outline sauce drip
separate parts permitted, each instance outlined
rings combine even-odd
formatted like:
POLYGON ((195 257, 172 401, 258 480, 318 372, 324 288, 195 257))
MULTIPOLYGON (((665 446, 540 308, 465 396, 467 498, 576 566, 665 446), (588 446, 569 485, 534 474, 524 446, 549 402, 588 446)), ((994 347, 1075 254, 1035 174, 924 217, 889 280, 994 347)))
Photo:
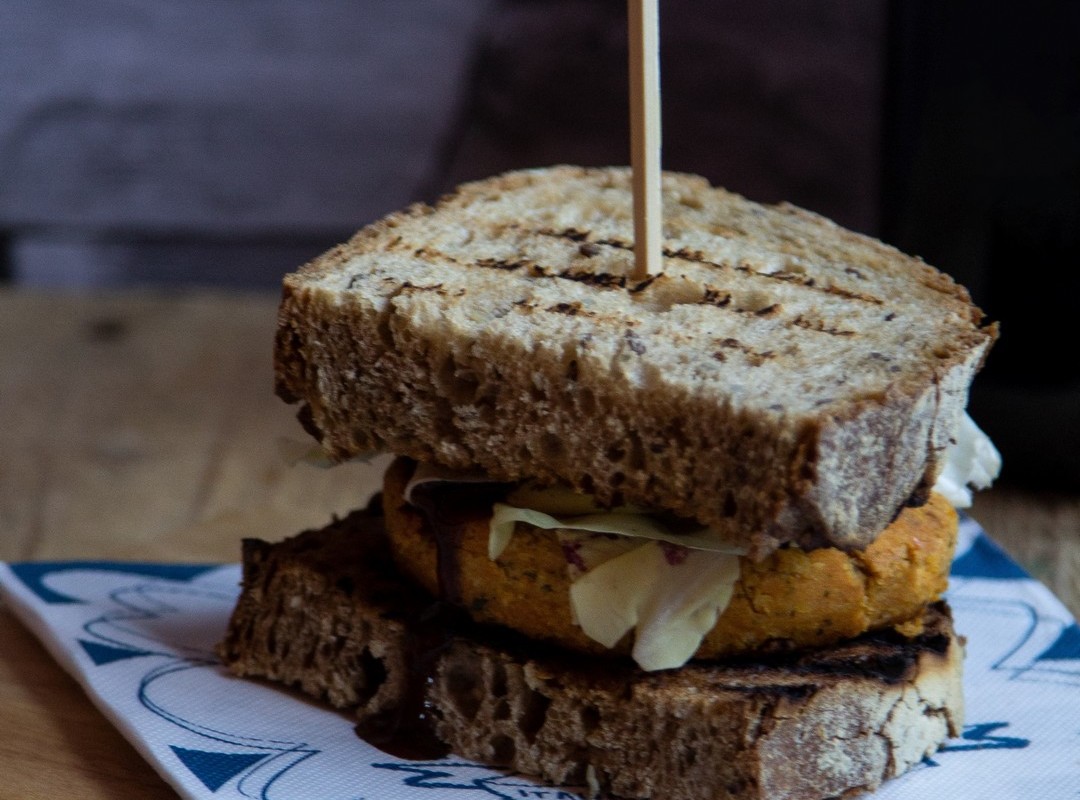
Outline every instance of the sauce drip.
POLYGON ((426 700, 428 687, 434 683, 438 657, 449 645, 455 633, 469 624, 469 618, 462 605, 462 580, 459 550, 466 527, 470 522, 488 517, 493 503, 505 496, 509 485, 498 483, 461 483, 429 482, 413 487, 412 502, 421 511, 436 545, 439 598, 414 618, 407 621, 407 674, 405 693, 399 706, 383 715, 369 719, 357 726, 356 731, 360 738, 392 756, 408 760, 435 760, 449 755, 449 749, 435 734, 431 704, 426 700))
POLYGON ((427 689, 433 683, 435 668, 439 655, 450 643, 461 610, 437 600, 408 624, 406 645, 406 670, 405 693, 397 707, 382 715, 367 719, 356 727, 357 736, 390 755, 406 760, 419 761, 437 760, 450 754, 449 747, 436 736, 431 705, 427 699, 427 689))
POLYGON ((436 545, 439 594, 441 600, 456 606, 462 605, 462 578, 459 554, 463 536, 469 523, 489 517, 493 503, 504 497, 510 485, 496 482, 472 482, 454 483, 433 481, 416 485, 412 491, 412 502, 423 513, 436 545))

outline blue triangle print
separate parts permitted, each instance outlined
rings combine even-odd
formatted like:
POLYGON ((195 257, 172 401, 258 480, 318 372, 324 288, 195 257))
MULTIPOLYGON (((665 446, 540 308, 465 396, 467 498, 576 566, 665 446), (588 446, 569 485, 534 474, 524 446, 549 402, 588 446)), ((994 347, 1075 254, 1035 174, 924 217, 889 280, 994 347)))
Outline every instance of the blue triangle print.
POLYGON ((1028 574, 1020 567, 986 535, 980 534, 975 539, 970 549, 954 562, 951 569, 951 575, 957 577, 983 578, 1011 580, 1029 578, 1028 574))
POLYGON ((1050 660, 1061 660, 1080 659, 1080 625, 1074 623, 1063 630, 1063 631, 1056 641, 1045 651, 1036 658, 1037 661, 1050 660))
POLYGON ((45 580, 55 573, 82 570, 92 570, 126 574, 184 582, 190 581, 202 574, 214 569, 213 565, 167 564, 99 561, 51 561, 49 562, 26 562, 10 564, 10 569, 43 601, 50 604, 81 604, 85 601, 54 591, 45 585, 45 580))
POLYGON ((79 639, 79 643, 95 665, 99 666, 121 660, 149 655, 152 653, 146 651, 105 645, 91 641, 79 639))
POLYGON ((215 792, 222 786, 252 765, 267 757, 268 753, 222 753, 187 749, 175 746, 169 746, 179 759, 210 791, 215 792))

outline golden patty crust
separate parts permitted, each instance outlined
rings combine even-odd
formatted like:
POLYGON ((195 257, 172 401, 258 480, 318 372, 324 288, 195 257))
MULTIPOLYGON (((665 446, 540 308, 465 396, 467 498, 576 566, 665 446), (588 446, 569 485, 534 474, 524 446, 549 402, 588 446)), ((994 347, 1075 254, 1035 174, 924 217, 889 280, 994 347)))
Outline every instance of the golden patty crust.
MULTIPOLYGON (((696 658, 712 658, 772 650, 830 645, 873 629, 900 626, 913 619, 945 590, 958 526, 957 514, 943 498, 934 494, 925 506, 905 509, 865 551, 780 549, 760 562, 741 557, 741 571, 731 601, 697 651, 696 658)), ((461 586, 461 601, 476 621, 510 627, 529 637, 551 641, 582 652, 599 653, 612 652, 586 636, 573 621, 569 599, 570 580, 564 556, 554 531, 543 531, 520 523, 510 544, 495 562, 488 558, 488 516, 467 521, 456 560, 461 586)), ((434 595, 438 590, 436 543, 422 514, 402 499, 413 464, 399 458, 386 473, 383 502, 387 528, 399 567, 434 595)), ((629 653, 630 641, 623 641, 616 650, 629 653)))

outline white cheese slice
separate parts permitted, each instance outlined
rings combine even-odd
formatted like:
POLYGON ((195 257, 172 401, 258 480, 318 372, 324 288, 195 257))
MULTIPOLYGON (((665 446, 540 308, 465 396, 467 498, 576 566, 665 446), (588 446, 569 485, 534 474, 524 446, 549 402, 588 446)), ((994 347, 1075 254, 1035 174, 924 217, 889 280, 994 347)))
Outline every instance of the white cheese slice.
POLYGON ((989 438, 965 411, 962 418, 955 443, 948 448, 945 454, 945 465, 932 490, 942 495, 956 508, 969 508, 973 500, 973 489, 985 489, 998 477, 1002 464, 1001 456, 989 438))
POLYGON ((586 635, 608 648, 614 647, 630 630, 635 630, 632 657, 646 671, 680 667, 690 659, 729 602, 741 568, 737 555, 685 548, 655 540, 643 542, 628 539, 560 531, 559 536, 565 550, 571 547, 579 559, 571 562, 571 574, 578 573, 570 588, 570 603, 576 620, 586 635))
POLYGON ((403 495, 407 503, 412 503, 414 490, 419 486, 431 483, 456 483, 460 484, 473 483, 492 483, 491 479, 478 470, 457 470, 428 462, 419 462, 405 488, 403 495))
POLYGON ((503 503, 495 503, 490 524, 489 545, 489 555, 493 560, 499 557, 511 540, 516 524, 521 521, 543 530, 568 530, 609 534, 636 539, 657 540, 692 548, 727 553, 738 553, 742 551, 727 544, 712 530, 705 528, 686 533, 675 533, 651 515, 614 510, 605 512, 575 516, 556 516, 530 508, 521 508, 503 503))

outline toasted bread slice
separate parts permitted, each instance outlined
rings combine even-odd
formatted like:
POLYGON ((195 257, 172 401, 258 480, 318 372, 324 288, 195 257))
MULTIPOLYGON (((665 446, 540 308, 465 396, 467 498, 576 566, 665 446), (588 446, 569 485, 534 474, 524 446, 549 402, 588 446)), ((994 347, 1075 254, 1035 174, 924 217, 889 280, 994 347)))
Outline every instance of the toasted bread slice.
POLYGON ((789 205, 763 207, 688 175, 664 175, 664 274, 637 284, 629 280, 634 255, 628 170, 561 167, 514 173, 467 185, 432 207, 418 205, 374 224, 285 280, 276 345, 276 389, 286 400, 302 402, 301 417, 333 458, 343 459, 380 449, 458 468, 480 468, 496 479, 560 482, 608 501, 660 508, 710 524, 760 557, 787 541, 811 547, 864 548, 911 498, 923 499, 959 421, 970 381, 996 334, 959 285, 917 259, 789 205))
POLYGON ((953 633, 947 608, 942 603, 925 610, 921 635, 907 639, 893 632, 869 635, 839 646, 802 655, 743 663, 695 662, 679 670, 647 674, 620 660, 587 658, 475 631, 449 639, 430 655, 429 673, 417 674, 413 628, 431 599, 396 575, 379 518, 358 514, 276 545, 250 540, 245 543, 243 591, 219 653, 233 673, 283 682, 356 713, 362 726, 392 717, 419 683, 437 735, 458 755, 525 773, 556 784, 583 785, 621 797, 666 800, 825 798, 869 790, 920 761, 962 728, 961 646, 953 633))

